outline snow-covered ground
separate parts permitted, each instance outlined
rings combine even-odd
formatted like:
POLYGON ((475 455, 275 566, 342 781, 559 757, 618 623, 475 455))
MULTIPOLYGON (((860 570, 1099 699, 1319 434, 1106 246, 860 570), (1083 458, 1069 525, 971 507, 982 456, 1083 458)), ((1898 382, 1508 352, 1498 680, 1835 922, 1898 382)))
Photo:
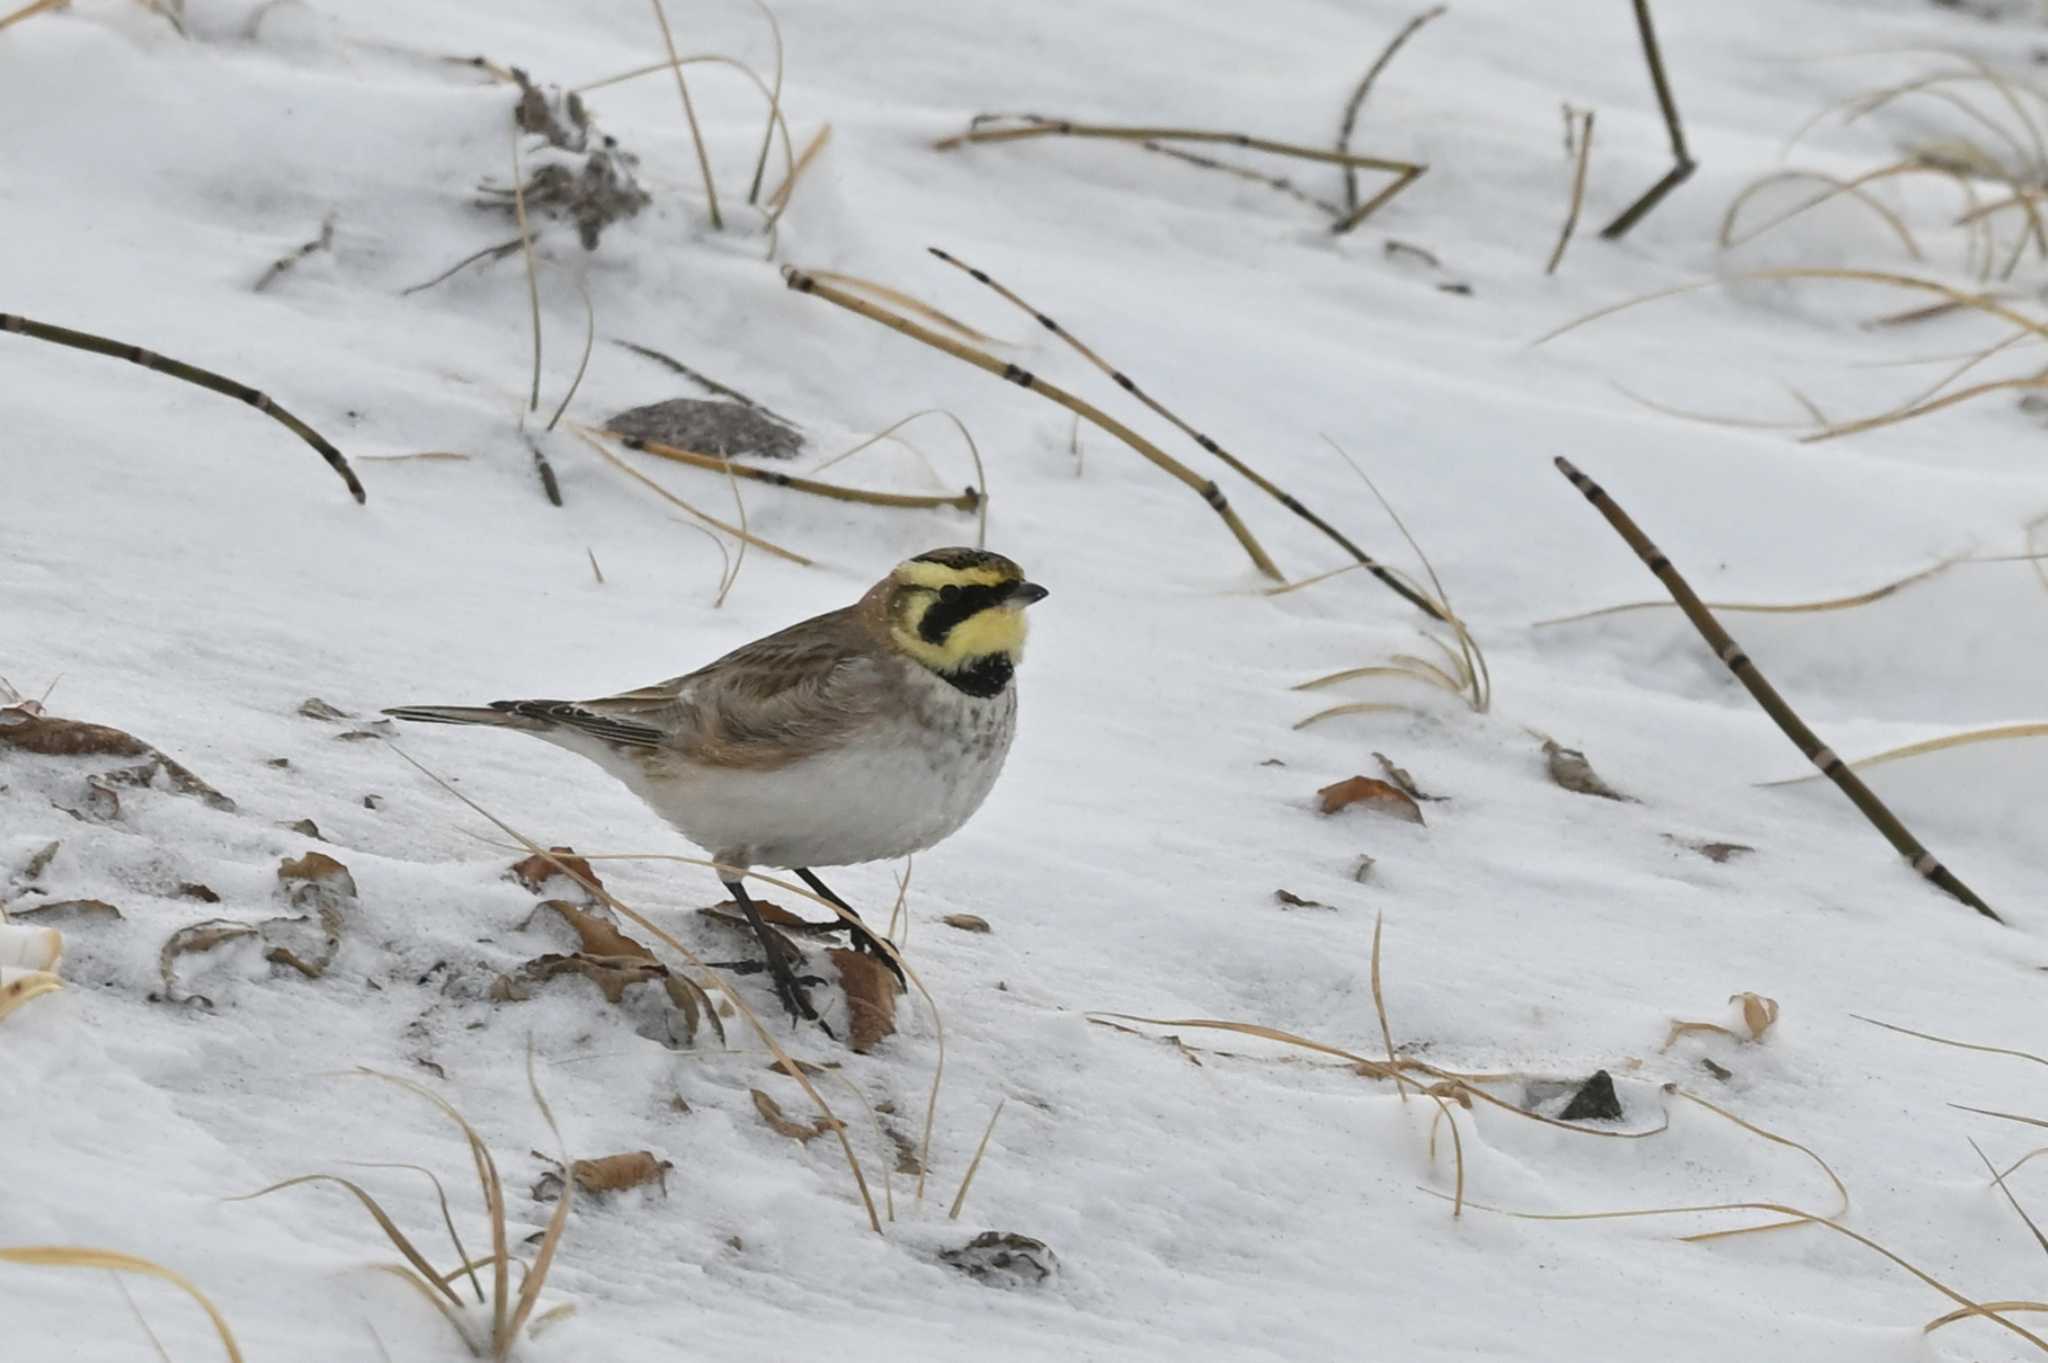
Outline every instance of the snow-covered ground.
MULTIPOLYGON (((426 1083, 474 1121, 505 1169, 515 1237, 549 1216, 527 1193, 554 1143, 526 1087, 527 1050, 574 1156, 649 1149, 675 1165, 667 1184, 576 1206, 542 1303, 577 1309, 522 1354, 547 1359, 1999 1359, 2036 1351, 1982 1320, 1921 1334, 1952 1303, 1850 1239, 1816 1227, 1693 1244, 1677 1236, 1768 1220, 1755 1212, 1570 1224, 1451 1212, 1453 1160, 1435 1105, 1298 1049, 1182 1026, 1175 1046, 1089 1022, 1091 1011, 1243 1021, 1381 1055, 1368 965, 1376 917, 1394 1045, 1555 1116, 1566 1082, 1609 1069, 1636 1140, 1589 1138, 1483 1104, 1454 1114, 1472 1202, 1549 1213, 1767 1200, 1832 1214, 1836 1196, 1816 1164, 1663 1089, 1673 1083, 1825 1158, 1851 1194, 1845 1222, 1978 1300, 2041 1298, 2042 1259, 1968 1144, 2005 1166, 2032 1147, 2028 1131, 1948 1104, 2048 1113, 2033 1067, 1877 1030, 1852 1013, 1991 1045, 2040 1049, 2048 970, 2039 741, 1985 745, 1876 769, 1872 785, 2010 924, 1984 921, 1919 879, 1826 783, 1758 789, 1805 764, 1671 609, 1537 629, 1536 620, 1662 593, 1550 462, 1563 453, 1609 488, 1710 600, 1805 601, 1857 593, 1954 554, 2014 555, 2048 501, 2038 424, 2003 394, 1843 441, 1677 419, 1630 400, 1797 426, 1795 387, 1837 420, 1893 407, 1943 370, 1879 366, 1997 340, 1983 320, 1869 331, 1856 323, 1927 299, 1864 286, 1748 282, 1648 305, 1530 348, 1549 329, 1621 299, 1751 266, 1863 266, 1966 282, 1950 182, 1884 183, 1928 258, 1917 263, 1868 208, 1836 203, 1724 257, 1719 217, 1807 117, 1861 88, 1958 63, 1877 50, 1936 43, 2023 64, 2048 31, 1907 0, 1657 6, 1669 67, 1701 171, 1618 246, 1595 231, 1669 164, 1631 19, 1621 0, 1457 0, 1380 77, 1356 144, 1431 170, 1351 236, 1276 192, 1118 145, 1055 138, 931 151, 978 110, 1219 128, 1326 146, 1357 76, 1409 12, 1402 4, 780 2, 795 142, 832 127, 770 245, 745 197, 765 101, 729 66, 688 67, 729 225, 713 233, 673 81, 660 73, 589 96, 653 199, 588 253, 560 223, 541 231, 542 421, 576 370, 588 286, 599 338, 570 420, 699 391, 613 340, 657 348, 794 418, 810 438, 801 469, 924 407, 958 413, 987 462, 990 542, 1044 583, 1010 768, 976 821, 913 868, 907 951, 943 1015, 944 1063, 925 1198, 891 1174, 894 1219, 872 1232, 836 1141, 778 1135, 749 1094, 809 1108, 743 1024, 678 1051, 577 979, 493 1003, 491 980, 565 941, 537 923, 499 832, 376 741, 340 741, 386 704, 606 693, 673 674, 857 594, 902 556, 974 537, 968 514, 857 507, 745 484, 750 529, 817 560, 809 569, 752 550, 721 608, 719 549, 563 430, 543 437, 566 505, 547 504, 519 428, 530 364, 526 275, 517 255, 400 293, 513 230, 474 187, 511 178, 513 89, 447 57, 479 56, 569 86, 661 59, 646 5, 187 0, 187 37, 128 0, 80 0, 0 32, 0 307, 210 367, 262 388, 341 445, 369 488, 362 508, 289 432, 221 397, 78 351, 0 336, 0 674, 60 716, 117 726, 161 748, 238 802, 233 813, 160 787, 93 795, 84 762, 0 754, 0 902, 102 899, 123 916, 65 923, 67 987, 0 1022, 0 1246, 97 1245, 161 1261, 211 1294, 253 1361, 460 1358, 446 1323, 373 1264, 396 1257, 355 1202, 330 1184, 223 1201, 308 1171, 357 1177, 445 1264, 430 1185, 346 1160, 424 1163, 447 1179, 472 1254, 486 1241, 462 1139, 428 1103, 346 1073, 361 1065, 426 1083), (1346 558, 925 246, 985 268, 1376 553, 1412 561, 1333 440, 1368 472, 1428 552, 1493 669, 1491 712, 1399 678, 1293 693, 1306 678, 1423 652, 1422 617, 1360 572, 1275 597, 1200 499, 1050 403, 783 285, 782 262, 899 287, 1004 341, 997 354, 1085 394, 1209 475, 1295 579, 1346 558), (309 981, 246 940, 177 961, 211 1006, 162 1002, 158 950, 182 926, 292 914, 277 864, 314 849, 345 863, 358 888, 331 971, 309 981), (1379 751, 1435 796, 1424 826, 1314 807, 1317 788, 1377 768, 1379 751), (939 1261, 982 1229, 1037 1237, 1059 1257, 1050 1282, 997 1288, 939 1261), (1583 224, 1557 275, 1542 273, 1567 201, 1559 101, 1599 112, 1583 224), (1660 1051, 1672 1019, 1736 1022, 1738 990, 1776 998, 1783 1015, 1760 1045, 1697 1034, 1660 1051), (1634 804, 1568 793, 1547 778, 1540 735, 1581 750, 1634 804), (333 216, 333 242, 257 293, 255 279, 333 216), (945 1213, 997 1101, 1007 1101, 958 1222, 945 1213), (1349 699, 1411 706, 1292 725, 1349 699), (1753 845, 1720 865, 1682 843, 1753 845), (301 716, 316 695, 354 719, 301 716)), ((1858 610, 1727 619, 1778 687, 1843 755, 2043 714, 2043 586, 2028 563, 1968 564, 1858 610)), ((516 734, 404 731, 402 747, 522 833, 581 852, 696 853, 592 765, 516 734)), ((875 1190, 921 1128, 940 1028, 906 999, 900 1032, 866 1057, 775 1020, 781 1044, 813 1063, 875 1190)), ((105 1275, 0 1266, 0 1356, 12 1363, 147 1358, 149 1341, 105 1275)), ((1970 124, 1930 99, 1816 129, 1788 162, 1851 175, 1970 124)), ((693 911, 724 897, 700 866, 600 861, 611 891, 714 960, 746 945, 693 911)), ((949 425, 930 417, 822 476, 868 487, 951 493, 973 475, 949 425)), ((670 3, 678 48, 773 63, 758 11, 670 3)), ((218 1355, 202 1316, 166 1286, 137 1280, 135 1305, 179 1363, 218 1355)), ((722 478, 627 454, 680 497, 730 518, 722 478)), ((902 868, 875 865, 831 878, 883 922, 902 868)), ((1329 167, 1265 162, 1322 197, 1341 192, 1329 167)), ((2010 1186, 2046 1210, 2038 1163, 2010 1186)))

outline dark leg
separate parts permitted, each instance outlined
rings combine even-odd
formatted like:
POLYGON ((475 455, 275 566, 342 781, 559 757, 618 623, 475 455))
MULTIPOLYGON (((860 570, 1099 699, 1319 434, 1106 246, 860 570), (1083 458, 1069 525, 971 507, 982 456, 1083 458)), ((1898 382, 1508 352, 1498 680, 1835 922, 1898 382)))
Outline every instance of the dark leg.
POLYGON ((725 881, 725 887, 741 907, 763 948, 768 969, 774 980, 779 999, 794 1020, 800 1018, 819 1022, 821 1027, 826 1027, 813 1007, 784 952, 783 942, 768 928, 742 883, 725 881))
POLYGON ((1674 164, 1672 169, 1602 231, 1602 238, 1616 240, 1623 236, 1670 192, 1690 177, 1696 166, 1687 149, 1677 108, 1667 80, 1647 0, 1633 0, 1633 8, 1654 88, 1671 142, 1674 164))
POLYGON ((847 924, 854 946, 873 955, 887 965, 896 976, 900 986, 907 989, 907 981, 901 968, 893 957, 882 947, 856 911, 833 891, 809 869, 796 867, 796 874, 818 895, 845 911, 851 919, 847 924))

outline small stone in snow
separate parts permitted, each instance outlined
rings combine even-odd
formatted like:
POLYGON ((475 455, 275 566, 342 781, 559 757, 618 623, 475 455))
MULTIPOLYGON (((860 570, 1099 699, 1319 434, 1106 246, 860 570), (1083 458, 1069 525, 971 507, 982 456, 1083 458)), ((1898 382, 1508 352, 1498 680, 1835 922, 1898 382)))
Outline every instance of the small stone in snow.
POLYGON ((1594 1121, 1617 1120, 1623 1117, 1623 1109, 1614 1088, 1610 1074, 1605 1069, 1597 1071, 1581 1085, 1560 1115, 1560 1121, 1594 1121))

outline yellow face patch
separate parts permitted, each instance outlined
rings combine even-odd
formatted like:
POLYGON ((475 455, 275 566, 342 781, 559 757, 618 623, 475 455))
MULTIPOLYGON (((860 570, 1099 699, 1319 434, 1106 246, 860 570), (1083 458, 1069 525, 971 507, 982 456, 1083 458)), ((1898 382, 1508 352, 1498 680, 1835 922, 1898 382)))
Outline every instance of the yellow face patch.
POLYGON ((1013 662, 1021 658, 1027 630, 1023 609, 1036 595, 1006 601, 995 590, 1024 580, 1021 567, 999 555, 965 551, 934 551, 934 555, 905 562, 893 570, 889 620, 891 637, 902 651, 928 668, 945 673, 958 672, 980 658, 1006 654, 1013 662), (954 556, 963 561, 941 562, 940 555, 954 556))

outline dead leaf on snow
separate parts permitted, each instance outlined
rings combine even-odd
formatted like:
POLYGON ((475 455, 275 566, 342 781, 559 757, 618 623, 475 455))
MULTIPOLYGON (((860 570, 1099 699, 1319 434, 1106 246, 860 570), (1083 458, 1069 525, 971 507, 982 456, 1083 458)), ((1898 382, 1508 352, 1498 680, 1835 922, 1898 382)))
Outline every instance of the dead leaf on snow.
POLYGON ((1398 787, 1383 780, 1357 775, 1322 788, 1316 792, 1321 812, 1328 816, 1355 805, 1361 805, 1371 812, 1420 825, 1425 822, 1419 806, 1414 799, 1398 787))
POLYGON ((703 1020, 708 1016, 721 1043, 725 1040, 724 1028, 710 999, 694 981, 671 971, 650 956, 618 955, 599 956, 583 953, 542 955, 495 979, 489 989, 489 997, 496 1002, 525 1001, 542 985, 568 974, 587 978, 613 1006, 625 1004, 627 990, 633 986, 658 981, 676 1016, 663 1015, 668 1034, 674 1044, 692 1044, 703 1020))
POLYGON ((1545 738, 1543 746, 1550 777, 1555 784, 1572 792, 1620 802, 1635 803, 1633 799, 1613 789, 1594 772, 1583 752, 1563 747, 1553 739, 1545 738))
MULTIPOLYGON (((186 955, 208 952, 227 943, 257 936, 254 925, 233 920, 216 919, 186 926, 172 933, 159 951, 159 970, 163 986, 162 999, 168 1002, 183 1002, 184 998, 179 991, 176 976, 178 959, 186 955)), ((192 995, 207 1005, 211 1007, 211 1000, 202 995, 192 995)))
MULTIPOLYGON (((774 927, 802 930, 824 927, 828 929, 836 928, 839 921, 836 917, 829 923, 812 922, 770 901, 755 898, 752 903, 764 922, 774 927)), ((746 921, 743 908, 737 901, 728 900, 698 911, 705 916, 745 925, 746 921)))
POLYGON ((514 864, 509 873, 532 893, 543 893, 550 879, 558 876, 569 880, 586 902, 591 902, 590 893, 575 878, 579 877, 590 885, 601 887, 601 882, 585 859, 573 855, 573 849, 565 846, 550 848, 553 858, 536 852, 514 864), (574 875, 569 875, 556 865, 557 860, 574 875))
MULTIPOLYGON (((675 1167, 672 1162, 660 1159, 650 1151, 642 1150, 589 1159, 577 1159, 569 1167, 569 1174, 575 1179, 579 1192, 590 1194, 620 1192, 651 1183, 657 1184, 666 1197, 666 1174, 675 1167)), ((558 1163, 556 1168, 543 1174, 532 1190, 534 1200, 551 1201, 560 1197, 563 1179, 558 1163)))
POLYGON ((779 1134, 804 1142, 836 1130, 843 1124, 821 1116, 810 1123, 799 1122, 788 1118, 774 1098, 760 1089, 751 1089, 751 1095, 755 1108, 764 1121, 779 1134))
POLYGON ((312 697, 305 700, 298 708, 298 713, 303 716, 322 721, 337 722, 350 718, 346 713, 317 697, 312 697))
POLYGON ((1275 890, 1274 897, 1277 903, 1284 908, 1308 908, 1324 910, 1333 910, 1333 906, 1297 895, 1283 888, 1275 890))
POLYGON ((293 821, 280 821, 278 827, 318 840, 326 841, 314 821, 308 817, 293 821))
POLYGON ((114 774, 119 784, 150 784, 160 769, 177 792, 197 796, 214 808, 233 812, 236 804, 163 752, 119 729, 49 716, 22 704, 0 709, 0 746, 42 756, 63 757, 109 756, 147 759, 142 765, 114 774))
POLYGON ((945 915, 941 920, 944 925, 963 931, 977 933, 992 933, 992 925, 984 918, 975 914, 957 913, 945 915))
POLYGON ((14 908, 10 912, 12 918, 20 922, 34 922, 38 924, 100 920, 121 920, 124 916, 115 905, 96 899, 74 899, 46 903, 28 908, 14 908))
POLYGON ((543 912, 551 912, 571 927, 578 937, 581 952, 589 956, 635 958, 651 961, 656 959, 649 949, 626 935, 614 924, 565 900, 551 899, 542 902, 521 926, 530 927, 543 912))
POLYGON ((883 962, 868 954, 843 948, 832 948, 825 953, 837 969, 848 1007, 849 1045, 856 1054, 867 1054, 876 1044, 895 1032, 895 1006, 897 986, 894 975, 883 962))
POLYGON ((1666 1053, 1678 1039, 1686 1035, 1709 1033, 1724 1036, 1743 1044, 1753 1044, 1762 1042, 1779 1017, 1779 1005, 1775 1000, 1752 992, 1742 992, 1730 997, 1729 1004, 1739 1006, 1744 1029, 1749 1033, 1746 1037, 1729 1027, 1718 1023, 1706 1022, 1673 1021, 1667 1038, 1659 1050, 1666 1053))
POLYGON ((218 903, 222 899, 219 894, 204 884, 196 882, 183 882, 176 888, 176 893, 179 897, 191 899, 206 903, 218 903))
POLYGON ((278 867, 277 876, 295 907, 306 908, 316 903, 355 899, 358 893, 356 884, 346 866, 327 854, 310 851, 297 858, 284 858, 278 867))

